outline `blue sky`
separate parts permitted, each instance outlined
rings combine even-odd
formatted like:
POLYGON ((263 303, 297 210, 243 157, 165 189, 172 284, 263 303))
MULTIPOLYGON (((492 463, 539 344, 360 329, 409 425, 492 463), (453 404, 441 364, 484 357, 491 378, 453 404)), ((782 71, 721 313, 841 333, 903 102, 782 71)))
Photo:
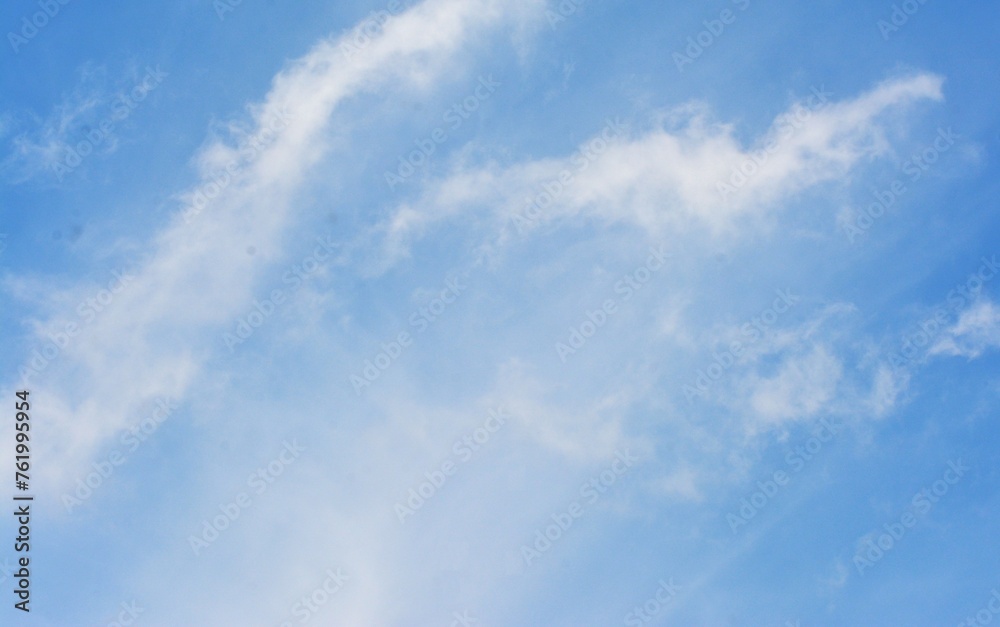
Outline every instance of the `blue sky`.
MULTIPOLYGON (((998 149, 996 8, 925 3, 731 1, 621 5, 593 0, 433 0, 381 3, 180 2, 104 7, 54 1, 8 3, 0 11, 7 42, 0 71, 0 256, 3 430, 12 449, 15 391, 31 390, 34 492, 31 614, 14 611, 10 592, 0 622, 17 625, 939 625, 984 624, 1000 614, 997 435, 1000 360, 998 149)), ((10 547, 0 558, 4 590, 16 557, 10 547)), ((14 537, 14 520, 3 518, 0 533, 14 537)))

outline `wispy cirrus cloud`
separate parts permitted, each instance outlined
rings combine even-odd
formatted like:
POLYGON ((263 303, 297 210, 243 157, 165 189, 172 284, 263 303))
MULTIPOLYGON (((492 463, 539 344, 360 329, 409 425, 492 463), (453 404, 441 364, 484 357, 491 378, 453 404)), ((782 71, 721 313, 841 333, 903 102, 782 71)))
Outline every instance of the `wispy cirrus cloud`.
POLYGON ((78 85, 63 95, 62 100, 45 115, 30 111, 17 114, 7 112, 0 137, 10 133, 8 152, 0 162, 0 171, 13 185, 33 181, 50 184, 60 183, 89 157, 114 153, 118 148, 122 129, 134 113, 169 74, 158 67, 131 68, 119 76, 112 76, 108 67, 87 63, 78 70, 78 85))
MULTIPOLYGON (((408 240, 419 236, 438 221, 485 211, 493 216, 492 228, 502 229, 501 242, 518 232, 513 221, 526 211, 525 197, 536 205, 535 195, 548 194, 538 222, 581 219, 607 224, 627 223, 655 235, 700 227, 714 234, 731 233, 738 225, 777 212, 785 200, 812 186, 839 179, 873 156, 884 155, 890 146, 885 136, 892 120, 918 101, 941 101, 943 78, 932 74, 918 74, 889 80, 856 97, 832 103, 806 116, 798 127, 786 123, 806 106, 799 101, 777 118, 772 128, 750 146, 740 145, 732 125, 712 120, 705 108, 691 105, 676 109, 649 128, 596 134, 571 155, 534 160, 503 168, 494 162, 479 166, 458 162, 449 176, 430 182, 416 200, 401 204, 384 225, 389 258, 405 257, 408 240), (719 192, 732 175, 767 146, 769 154, 739 188, 719 192)), ((620 129, 623 122, 617 121, 607 126, 620 129)))
MULTIPOLYGON (((237 316, 254 295, 253 288, 262 272, 281 255, 281 236, 296 217, 292 199, 312 167, 328 151, 329 129, 339 105, 356 94, 378 90, 388 98, 398 90, 426 90, 453 66, 456 51, 475 45, 475 33, 522 24, 543 5, 484 0, 470 3, 446 0, 421 4, 392 19, 364 50, 346 62, 336 37, 322 42, 275 77, 270 92, 261 102, 250 107, 252 117, 246 134, 254 135, 281 112, 293 121, 201 209, 199 219, 188 224, 179 213, 148 245, 148 253, 130 270, 135 277, 128 289, 81 334, 33 384, 52 396, 52 413, 38 417, 52 428, 51 447, 61 461, 47 466, 56 484, 69 480, 101 443, 125 426, 143 404, 164 396, 182 401, 208 354, 201 347, 207 334, 237 316), (247 241, 261 242, 259 255, 242 254, 247 241)), ((238 152, 240 147, 210 142, 197 158, 206 182, 238 152)), ((73 319, 55 306, 49 319, 38 325, 49 330, 62 327, 73 319)), ((74 301, 55 290, 49 302, 74 301)), ((84 286, 73 289, 81 295, 95 289, 84 286)))
MULTIPOLYGON (((133 240, 106 242, 100 257, 122 259, 113 287, 106 277, 7 276, 6 290, 34 311, 23 318, 28 345, 56 355, 26 378, 37 398, 40 486, 59 495, 101 463, 156 403, 169 403, 171 416, 92 497, 51 523, 95 536, 95 551, 142 542, 144 552, 108 552, 123 586, 151 607, 144 619, 165 624, 281 624, 335 572, 349 575, 308 617, 317 624, 382 625, 447 624, 456 616, 481 615, 483 624, 602 624, 618 621, 648 596, 643 578, 669 561, 683 592, 669 605, 691 623, 755 622, 731 611, 713 581, 746 556, 773 518, 786 517, 807 474, 827 471, 818 460, 769 503, 737 547, 720 515, 789 462, 761 471, 761 461, 821 441, 811 432, 829 420, 840 438, 898 410, 911 373, 887 367, 877 338, 893 333, 869 322, 886 307, 836 283, 827 272, 833 251, 851 271, 871 272, 838 248, 833 193, 865 185, 919 121, 922 106, 944 102, 941 76, 914 72, 880 82, 882 68, 865 76, 859 93, 833 94, 819 87, 797 100, 768 97, 761 132, 747 139, 742 110, 729 109, 725 118, 671 89, 658 100, 671 106, 654 114, 618 98, 619 117, 588 109, 583 123, 566 102, 605 68, 559 50, 540 80, 533 37, 568 37, 594 23, 596 5, 551 32, 544 27, 556 2, 500 0, 428 0, 320 41, 274 76, 266 93, 215 127, 192 157, 197 179, 172 195, 179 211, 133 240), (429 136, 455 90, 492 71, 503 84, 428 156, 420 177, 388 191, 380 173, 429 136), (553 526, 560 539, 528 570, 519 551, 553 526), (788 226, 803 213, 830 217, 805 247, 788 226), (629 556, 618 587, 595 596, 586 591, 629 556), (713 383, 688 399, 683 388, 711 363, 713 383), (275 445, 296 438, 307 448, 288 465, 275 445), (554 128, 555 116, 571 137, 589 136, 573 151, 554 128), (377 361, 361 395, 349 378, 377 361), (544 141, 490 145, 521 133, 544 135, 544 141), (486 431, 488 411, 503 410, 502 428, 486 431), (614 456, 638 460, 617 480, 614 456), (582 502, 587 516, 565 524, 570 505, 582 502), (195 556, 188 538, 218 535, 195 556), (401 526, 396 505, 413 501, 420 501, 401 526), (222 339, 235 328, 247 329, 238 343, 222 339), (269 568, 248 568, 247 555, 269 568), (442 291, 457 276, 463 287, 442 291)), ((995 345, 996 310, 967 310, 939 336, 931 354, 977 356, 995 345)), ((67 113, 67 130, 109 102, 67 113)), ((48 139, 31 135, 33 160, 43 163, 48 139)), ((256 16, 246 7, 224 22, 232 30, 256 16)), ((53 123, 53 146, 72 136, 53 123)), ((817 460, 837 454, 824 438, 817 460)))
POLYGON ((955 322, 943 331, 943 337, 939 338, 929 350, 929 355, 962 356, 973 360, 992 348, 1000 348, 1000 307, 990 300, 982 299, 962 311, 955 322))

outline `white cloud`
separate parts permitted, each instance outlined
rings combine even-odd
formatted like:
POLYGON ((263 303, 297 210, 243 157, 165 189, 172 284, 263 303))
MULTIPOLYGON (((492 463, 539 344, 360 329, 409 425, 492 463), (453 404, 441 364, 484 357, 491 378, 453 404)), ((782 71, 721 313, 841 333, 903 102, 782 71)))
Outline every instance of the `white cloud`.
POLYGON ((745 383, 749 388, 750 405, 765 425, 772 425, 793 419, 807 419, 821 410, 834 397, 834 392, 842 374, 842 364, 825 346, 817 345, 807 352, 786 357, 774 375, 769 377, 754 375, 745 383))
MULTIPOLYGON (((83 137, 82 128, 89 122, 96 122, 99 116, 98 112, 105 99, 104 95, 91 91, 83 93, 78 89, 68 95, 46 119, 32 118, 32 124, 37 126, 37 130, 30 132, 21 132, 11 139, 11 150, 0 164, 0 170, 14 183, 23 182, 35 176, 44 175, 52 176, 54 167, 64 160, 72 142, 83 137)), ((8 117, 8 127, 15 128, 12 117, 8 117)), ((101 152, 113 149, 113 143, 109 143, 101 152)))
MULTIPOLYGON (((248 135, 257 133, 283 112, 288 112, 292 121, 187 224, 180 213, 149 245, 146 257, 133 269, 134 280, 31 384, 50 402, 39 410, 38 420, 48 434, 43 440, 55 458, 39 465, 51 474, 44 478, 67 485, 103 443, 138 418, 139 407, 157 397, 184 398, 211 350, 202 348, 252 300, 257 278, 281 253, 282 236, 297 217, 290 201, 330 143, 327 132, 339 104, 356 94, 377 90, 387 98, 399 90, 423 90, 455 68, 459 50, 473 48, 480 33, 520 24, 541 8, 541 2, 439 0, 422 3, 388 22, 383 32, 347 63, 335 39, 324 41, 276 76, 266 99, 251 108, 253 120, 248 135), (243 254, 247 242, 257 242, 258 252, 253 257, 243 254)), ((198 157, 208 184, 219 168, 239 147, 213 143, 198 157)), ((59 328, 76 319, 73 312, 56 308, 44 328, 59 328)), ((55 290, 50 302, 75 302, 75 296, 94 293, 97 287, 76 287, 69 298, 55 290)))
POLYGON ((685 500, 694 501, 698 502, 703 500, 704 496, 698 486, 699 475, 691 468, 685 466, 674 471, 661 479, 658 485, 661 491, 669 496, 685 500))
POLYGON ((769 330, 760 340, 747 344, 738 327, 725 328, 716 334, 716 346, 726 346, 734 340, 742 340, 745 345, 740 355, 708 391, 711 400, 727 408, 736 418, 737 428, 750 440, 775 434, 783 438, 793 426, 811 424, 821 415, 837 415, 856 423, 863 419, 882 417, 892 410, 907 383, 905 375, 894 373, 875 358, 872 345, 859 334, 857 308, 845 303, 831 303, 812 313, 797 323, 789 322, 769 330))
MULTIPOLYGON (((260 621, 263 608, 278 616, 327 568, 343 566, 353 577, 336 610, 344 624, 424 624, 453 585, 488 607, 514 602, 493 592, 511 582, 495 567, 500 557, 523 541, 578 484, 571 470, 609 458, 616 448, 634 445, 641 456, 650 451, 643 436, 630 433, 629 413, 646 397, 614 377, 628 378, 611 363, 599 376, 614 381, 606 387, 579 386, 578 370, 542 371, 511 356, 469 402, 449 398, 449 411, 416 401, 406 386, 381 379, 378 400, 352 406, 330 390, 333 366, 318 373, 300 363, 303 377, 316 376, 310 400, 296 399, 296 417, 254 406, 256 396, 226 410, 227 423, 213 413, 200 428, 270 434, 287 420, 301 420, 321 434, 308 442, 323 453, 296 463, 305 480, 289 479, 228 532, 229 549, 269 562, 267 593, 246 604, 244 591, 266 580, 260 569, 239 569, 222 542, 198 564, 168 541, 158 547, 141 582, 149 599, 177 594, 178 580, 189 603, 163 610, 174 624, 189 624, 192 616, 214 623, 260 621), (471 464, 412 524, 402 528, 392 515, 392 498, 442 459, 435 446, 468 427, 462 416, 479 419, 475 404, 507 407, 513 423, 482 455, 507 454, 506 464, 471 464), (437 549, 464 544, 477 547, 476 560, 437 549), (441 575, 457 562, 465 562, 463 576, 441 575), (323 413, 298 410, 309 402, 323 404, 323 413), (369 424, 351 424, 358 416, 376 418, 369 424), (518 438, 539 447, 511 447, 518 438)), ((254 108, 251 123, 231 126, 234 144, 213 140, 195 157, 206 182, 238 153, 239 138, 255 135, 277 112, 288 111, 293 121, 188 224, 179 216, 157 236, 134 270, 135 280, 37 379, 38 423, 44 433, 39 465, 55 494, 155 397, 194 398, 221 329, 245 311, 264 271, 283 255, 281 241, 299 218, 291 200, 329 149, 332 127, 350 128, 351 120, 337 115, 341 102, 363 93, 391 98, 401 90, 429 90, 491 29, 519 28, 543 3, 508 0, 429 0, 386 24, 385 32, 350 63, 344 62, 336 40, 323 42, 276 77, 269 95, 254 108), (241 254, 249 240, 258 247, 254 257, 241 254)), ((698 225, 711 232, 733 232, 741 219, 778 211, 778 202, 815 183, 838 179, 872 152, 885 149, 878 118, 913 100, 940 98, 940 79, 923 75, 886 83, 862 96, 815 113, 736 194, 724 200, 715 185, 750 155, 729 126, 711 121, 704 111, 683 109, 678 123, 636 133, 625 129, 545 211, 542 220, 581 219, 632 224, 652 233, 698 225)), ((526 162, 510 168, 458 166, 449 178, 429 184, 420 198, 398 207, 387 224, 388 245, 397 256, 438 220, 486 207, 491 227, 508 228, 511 214, 523 210, 523 198, 574 164, 572 156, 526 162)), ((767 353, 779 363, 773 373, 752 357, 743 389, 752 425, 761 431, 816 414, 830 405, 844 372, 835 341, 816 335, 816 322, 775 335, 767 353)), ((705 485, 719 473, 706 472, 739 437, 706 420, 692 436, 711 449, 711 463, 674 466, 657 487, 676 497, 700 501, 705 485)), ((224 484, 232 457, 202 461, 210 470, 188 497, 199 505, 164 524, 171 539, 195 531, 201 518, 236 489, 224 484)), ((680 346, 692 346, 688 290, 668 299, 653 332, 680 346)), ((41 329, 50 330, 73 318, 72 304, 94 293, 88 286, 56 291, 41 329)), ((307 326, 322 318, 324 295, 305 290, 298 295, 307 326)), ((688 416, 655 416, 656 428, 688 432, 688 416)), ((627 351, 652 341, 638 325, 622 335, 627 351)), ((237 396, 238 382, 227 381, 221 395, 237 396)), ((329 336, 310 328, 307 335, 318 343, 329 336)), ((307 334, 295 329, 282 337, 301 338, 307 334)))
POLYGON ((943 332, 943 336, 929 350, 930 355, 962 356, 972 359, 979 357, 987 350, 1000 347, 1000 307, 988 300, 981 300, 963 311, 955 323, 943 332))
POLYGON ((628 392, 621 391, 596 399, 588 396, 583 403, 567 406, 568 400, 555 403, 546 399, 546 389, 537 379, 529 374, 523 364, 514 361, 501 367, 492 402, 509 408, 521 424, 521 428, 534 441, 571 459, 591 461, 603 459, 613 454, 615 450, 624 446, 641 447, 641 443, 624 435, 623 417, 632 399, 628 392))
POLYGON ((524 214, 529 199, 544 193, 548 184, 551 197, 539 211, 539 223, 578 216, 604 223, 627 222, 657 235, 668 229, 681 232, 697 224, 714 233, 732 232, 742 218, 760 217, 776 210, 783 200, 811 186, 843 177, 864 158, 885 153, 889 149, 882 123, 887 115, 920 100, 941 100, 942 78, 927 73, 887 81, 858 97, 809 109, 799 102, 777 118, 771 128, 750 147, 741 146, 731 125, 712 121, 704 108, 688 105, 671 112, 674 130, 660 122, 642 133, 614 123, 606 126, 572 155, 531 161, 504 168, 492 162, 478 168, 458 162, 449 177, 429 183, 418 200, 401 204, 385 225, 389 258, 405 257, 408 243, 437 221, 472 211, 492 211, 496 228, 507 229, 501 241, 513 235, 512 216, 524 214), (773 146, 752 175, 732 191, 719 187, 764 147, 773 146))
POLYGON ((92 154, 111 154, 118 148, 121 129, 168 73, 152 68, 129 67, 121 76, 111 77, 107 67, 86 63, 78 70, 79 81, 46 116, 40 116, 31 111, 15 115, 9 112, 0 115, 0 138, 11 132, 9 152, 0 162, 0 170, 12 183, 22 183, 35 177, 62 182, 64 177, 92 154))
POLYGON ((881 365, 876 371, 870 396, 867 404, 869 409, 874 416, 879 417, 886 415, 896 406, 899 397, 907 388, 909 381, 909 375, 904 372, 895 372, 887 366, 881 365))

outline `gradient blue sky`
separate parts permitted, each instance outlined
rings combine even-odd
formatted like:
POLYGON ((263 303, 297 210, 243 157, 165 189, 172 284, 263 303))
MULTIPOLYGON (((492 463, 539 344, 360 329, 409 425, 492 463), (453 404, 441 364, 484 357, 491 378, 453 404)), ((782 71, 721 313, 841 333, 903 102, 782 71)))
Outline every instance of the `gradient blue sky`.
MULTIPOLYGON (((579 626, 584 625, 958 625, 977 615, 999 621, 1000 576, 998 438, 1000 315, 998 187, 1000 9, 989 4, 901 3, 895 30, 890 2, 611 3, 594 0, 427 0, 409 3, 244 1, 231 10, 202 0, 100 6, 70 1, 29 38, 21 29, 41 5, 15 1, 0 8, 6 43, 0 68, 0 299, 3 441, 12 443, 14 391, 31 389, 34 429, 33 612, 25 618, 6 591, 0 624, 65 626, 117 624, 123 603, 142 608, 135 625, 579 626), (204 528, 242 498, 238 517, 204 547, 204 528), (400 182, 386 183, 405 158, 421 162, 400 182), (431 495, 403 517, 411 488, 431 495), (62 169, 81 144, 90 154, 62 169), (318 595, 338 570, 347 579, 318 595), (762 504, 744 521, 744 499, 762 504), (325 600, 304 613, 302 597, 325 600)), ((0 554, 2 589, 10 589, 11 549, 0 554)), ((0 520, 3 538, 16 531, 9 515, 0 520)))

